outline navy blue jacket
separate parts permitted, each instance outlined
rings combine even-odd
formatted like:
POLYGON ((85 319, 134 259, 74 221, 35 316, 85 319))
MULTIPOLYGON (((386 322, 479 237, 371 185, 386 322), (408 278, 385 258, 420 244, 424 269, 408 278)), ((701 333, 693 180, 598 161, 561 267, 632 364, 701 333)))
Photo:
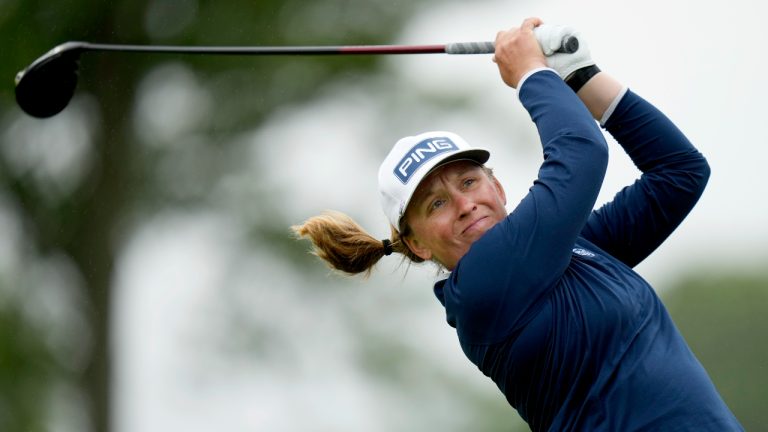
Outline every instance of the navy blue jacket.
POLYGON ((553 71, 546 70, 531 74, 519 91, 519 98, 536 125, 543 145, 544 160, 533 186, 512 213, 476 241, 447 278, 435 284, 435 294, 446 309, 448 323, 456 329, 462 349, 472 362, 496 383, 509 402, 534 431, 726 431, 743 430, 717 392, 708 375, 684 341, 652 287, 631 269, 660 245, 680 223, 698 200, 709 177, 709 166, 704 158, 663 114, 631 91, 627 91, 604 126, 643 173, 636 182, 620 191, 611 202, 594 211, 608 161, 607 145, 600 129, 584 105, 553 71))

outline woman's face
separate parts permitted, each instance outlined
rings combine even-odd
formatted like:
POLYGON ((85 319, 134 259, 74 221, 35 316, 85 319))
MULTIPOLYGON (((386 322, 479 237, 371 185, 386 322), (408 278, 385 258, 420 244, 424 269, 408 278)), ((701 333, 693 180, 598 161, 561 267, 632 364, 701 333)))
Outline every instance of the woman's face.
POLYGON ((440 167, 424 179, 417 189, 405 213, 405 221, 412 230, 404 241, 415 254, 425 260, 434 260, 451 270, 467 251, 472 243, 483 235, 487 230, 506 217, 506 196, 500 183, 481 166, 471 161, 456 161, 440 167))

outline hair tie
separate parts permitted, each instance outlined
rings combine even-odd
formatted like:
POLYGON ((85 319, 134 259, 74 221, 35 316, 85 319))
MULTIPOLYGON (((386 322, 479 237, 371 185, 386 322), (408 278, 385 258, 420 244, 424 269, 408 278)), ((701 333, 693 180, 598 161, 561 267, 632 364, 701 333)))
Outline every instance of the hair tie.
POLYGON ((387 256, 392 254, 394 250, 393 251, 392 242, 388 239, 383 239, 382 242, 384 250, 384 255, 387 256))

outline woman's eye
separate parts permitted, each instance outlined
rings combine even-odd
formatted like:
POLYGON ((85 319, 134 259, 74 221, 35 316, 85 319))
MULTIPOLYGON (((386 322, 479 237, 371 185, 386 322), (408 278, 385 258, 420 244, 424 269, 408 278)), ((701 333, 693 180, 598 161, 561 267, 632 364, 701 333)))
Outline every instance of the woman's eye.
POLYGON ((430 205, 430 210, 435 210, 440 208, 445 204, 445 200, 441 199, 435 199, 430 205))
POLYGON ((472 178, 469 178, 464 180, 463 185, 466 188, 470 186, 475 183, 476 179, 472 178))

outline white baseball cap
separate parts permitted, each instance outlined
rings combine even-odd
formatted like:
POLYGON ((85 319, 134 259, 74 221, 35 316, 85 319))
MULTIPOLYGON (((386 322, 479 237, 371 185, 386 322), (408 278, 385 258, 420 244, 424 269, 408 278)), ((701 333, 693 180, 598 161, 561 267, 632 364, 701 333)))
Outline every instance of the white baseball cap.
POLYGON ((454 133, 442 131, 432 131, 413 136, 404 137, 396 143, 379 168, 378 179, 383 211, 391 224, 399 231, 401 229, 400 222, 410 201, 420 182, 439 166, 458 160, 471 160, 483 165, 490 157, 490 152, 482 148, 473 148, 462 138, 454 133))

